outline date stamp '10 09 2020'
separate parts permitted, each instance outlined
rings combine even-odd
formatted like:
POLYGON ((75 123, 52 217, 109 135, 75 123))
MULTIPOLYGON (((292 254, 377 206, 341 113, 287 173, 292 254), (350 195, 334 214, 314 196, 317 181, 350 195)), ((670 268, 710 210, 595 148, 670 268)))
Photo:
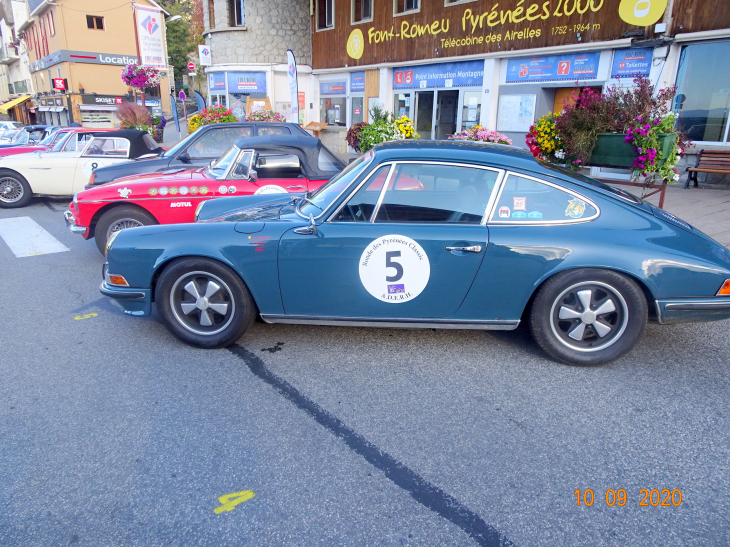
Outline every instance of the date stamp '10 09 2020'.
MULTIPOLYGON (((682 501, 682 492, 678 489, 671 490, 667 489, 640 489, 639 494, 639 506, 646 506, 677 507, 681 505, 682 501)), ((622 489, 616 490, 612 489, 608 489, 605 494, 605 501, 607 506, 625 506, 628 500, 626 490, 622 489)), ((588 489, 582 490, 578 489, 573 493, 576 497, 576 502, 577 506, 585 505, 589 507, 593 505, 595 499, 593 489, 588 489)))

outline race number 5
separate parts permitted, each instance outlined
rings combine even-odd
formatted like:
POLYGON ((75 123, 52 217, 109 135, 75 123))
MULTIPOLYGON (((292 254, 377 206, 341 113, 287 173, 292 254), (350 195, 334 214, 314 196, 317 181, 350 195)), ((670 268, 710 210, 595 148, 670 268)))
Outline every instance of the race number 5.
POLYGON ((393 258, 401 256, 401 251, 390 251, 386 253, 386 268, 392 268, 396 270, 396 274, 393 276, 388 276, 386 273, 386 281, 390 282, 394 282, 400 280, 403 276, 404 273, 402 265, 400 263, 393 261, 393 258))

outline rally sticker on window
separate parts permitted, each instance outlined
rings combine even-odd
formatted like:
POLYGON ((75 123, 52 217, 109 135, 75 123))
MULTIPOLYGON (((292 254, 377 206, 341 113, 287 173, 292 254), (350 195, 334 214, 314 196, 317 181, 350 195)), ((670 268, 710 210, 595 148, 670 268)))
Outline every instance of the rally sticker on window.
POLYGON ((585 207, 586 203, 579 199, 575 198, 568 201, 568 206, 565 212, 566 216, 577 219, 582 217, 585 211, 585 207))
POLYGON ((503 206, 499 209, 499 217, 502 218, 509 218, 511 213, 509 207, 503 206))
POLYGON ((526 197, 513 197, 513 209, 516 211, 520 210, 525 212, 526 208, 526 197))
POLYGON ((428 257, 422 247, 415 241, 405 236, 399 235, 386 235, 375 240, 368 244, 360 258, 359 273, 362 284, 371 295, 379 300, 389 303, 403 303, 414 299, 425 289, 430 277, 430 263, 428 257))
POLYGON ((266 185, 261 187, 254 192, 254 195, 269 194, 274 194, 287 193, 285 189, 280 186, 276 185, 266 185))

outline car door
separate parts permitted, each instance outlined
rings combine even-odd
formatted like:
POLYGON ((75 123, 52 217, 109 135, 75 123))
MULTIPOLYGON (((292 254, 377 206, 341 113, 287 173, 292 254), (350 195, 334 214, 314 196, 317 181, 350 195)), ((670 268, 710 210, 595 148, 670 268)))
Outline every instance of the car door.
POLYGON ((88 182, 92 172, 98 168, 107 166, 129 160, 130 142, 126 139, 100 136, 96 136, 88 143, 78 159, 76 163, 74 176, 72 193, 83 190, 85 186, 88 182))
POLYGON ((252 126, 217 127, 214 125, 202 132, 200 136, 188 145, 185 149, 180 151, 168 164, 167 168, 189 168, 193 165, 204 166, 223 155, 234 143, 239 138, 253 136, 252 126))
POLYGON ((489 238, 484 216, 494 188, 504 171, 479 166, 433 161, 409 161, 383 165, 374 170, 336 212, 328 214, 327 220, 318 225, 316 234, 301 234, 291 230, 282 235, 279 251, 280 285, 285 314, 295 316, 406 319, 445 318, 455 313, 463 301, 483 260, 489 238))
POLYGON ((77 164, 79 157, 79 152, 61 152, 55 153, 37 152, 28 155, 26 160, 27 164, 24 170, 34 193, 50 195, 72 195, 77 164))

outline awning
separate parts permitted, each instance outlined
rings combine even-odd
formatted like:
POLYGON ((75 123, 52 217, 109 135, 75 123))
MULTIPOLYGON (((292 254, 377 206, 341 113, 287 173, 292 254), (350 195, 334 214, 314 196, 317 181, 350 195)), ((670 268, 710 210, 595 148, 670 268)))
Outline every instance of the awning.
POLYGON ((95 111, 116 111, 116 105, 91 105, 79 104, 80 110, 95 111))
POLYGON ((60 106, 57 106, 53 107, 49 107, 49 111, 60 112, 67 109, 65 108, 67 107, 60 106))
POLYGON ((14 107, 29 100, 30 100, 31 96, 23 96, 12 100, 0 106, 0 112, 7 114, 9 109, 14 107))
POLYGON ((38 108, 38 111, 42 112, 49 111, 50 109, 50 108, 46 106, 42 106, 38 108))

